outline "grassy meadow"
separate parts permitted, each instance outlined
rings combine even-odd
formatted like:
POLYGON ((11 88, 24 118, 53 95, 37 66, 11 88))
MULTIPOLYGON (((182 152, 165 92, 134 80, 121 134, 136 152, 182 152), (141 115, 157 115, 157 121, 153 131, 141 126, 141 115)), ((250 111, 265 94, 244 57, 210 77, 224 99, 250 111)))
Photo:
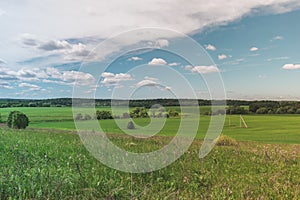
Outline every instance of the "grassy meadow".
MULTIPOLYGON (((199 159, 198 153, 210 121, 210 116, 201 115, 197 138, 186 153, 179 159, 168 167, 151 173, 135 174, 121 172, 107 167, 94 158, 85 148, 76 132, 72 116, 72 109, 67 107, 51 108, 5 108, 0 110, 1 115, 4 120, 12 109, 24 112, 29 118, 31 122, 29 127, 25 130, 12 130, 3 125, 0 130, 0 199, 300 199, 300 115, 243 115, 249 128, 239 128, 240 122, 238 115, 227 116, 222 134, 231 137, 234 142, 229 144, 216 146, 210 154, 203 159, 199 159)), ((169 142, 176 132, 180 122, 180 118, 169 118, 161 131, 155 136, 145 140, 131 137, 124 134, 113 120, 106 120, 99 122, 112 142, 123 148, 133 152, 143 152, 159 149, 169 142)), ((136 119, 136 123, 142 126, 149 124, 149 119, 136 119)), ((88 127, 91 121, 79 121, 88 127)), ((201 112, 210 109, 207 107, 201 107, 201 112)), ((104 106, 96 109, 108 110, 104 106)), ((190 120, 194 120, 192 116, 187 116, 190 120)), ((119 113, 125 112, 122 108, 119 113)))
MULTIPOLYGON (((240 122, 239 115, 233 115, 231 116, 227 115, 222 133, 222 134, 227 135, 239 141, 257 141, 267 143, 281 143, 300 144, 300 115, 243 115, 244 120, 245 120, 249 128, 240 128, 240 122)), ((1 114, 3 119, 6 119, 10 111, 17 110, 24 112, 29 118, 31 122, 28 128, 38 128, 66 130, 76 130, 76 129, 73 119, 72 108, 68 107, 30 108, 1 108, 1 114)), ((180 118, 168 118, 163 129, 157 134, 161 136, 174 136, 180 123, 180 118)), ((102 120, 100 123, 102 128, 105 132, 112 133, 122 134, 123 132, 113 120, 102 120)), ((199 139, 203 139, 207 131, 211 116, 201 115, 197 137, 199 139)), ((134 121, 141 126, 145 126, 150 123, 150 119, 135 119, 134 121)), ((93 122, 89 121, 79 121, 78 123, 84 124, 86 127, 90 127, 93 122)), ((91 108, 82 108, 82 114, 91 113, 91 108)), ((210 108, 206 106, 200 108, 202 114, 210 109, 210 108)), ((117 114, 121 115, 123 112, 127 112, 125 108, 120 108, 117 114)), ((96 110, 109 110, 109 107, 100 107, 96 110)), ((180 111, 180 107, 169 107, 173 109, 180 111)), ((186 113, 190 120, 194 120, 193 117, 186 113)), ((120 119, 126 122, 130 119, 120 119)))

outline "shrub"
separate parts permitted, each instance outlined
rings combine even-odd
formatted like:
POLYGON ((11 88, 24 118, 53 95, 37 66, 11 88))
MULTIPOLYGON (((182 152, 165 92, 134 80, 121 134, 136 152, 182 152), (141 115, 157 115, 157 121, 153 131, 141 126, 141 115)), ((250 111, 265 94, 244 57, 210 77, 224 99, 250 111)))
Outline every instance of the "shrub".
POLYGON ((140 107, 136 108, 130 112, 130 117, 133 118, 149 118, 149 116, 146 108, 144 107, 138 108, 140 107))
POLYGON ((27 116, 23 113, 19 111, 11 111, 9 115, 7 120, 7 124, 9 128, 21 129, 25 129, 28 125, 29 124, 29 120, 27 116))
POLYGON ((109 119, 113 119, 112 113, 109 111, 102 111, 104 110, 100 111, 99 110, 97 111, 96 112, 96 117, 98 120, 109 119))
POLYGON ((219 146, 237 146, 238 144, 236 140, 228 136, 222 135, 218 137, 217 140, 216 145, 219 146))
POLYGON ((179 115, 179 113, 175 110, 170 110, 172 109, 168 110, 168 116, 171 117, 178 117, 179 115))
POLYGON ((129 122, 128 123, 127 128, 130 129, 135 129, 134 123, 131 121, 129 122))

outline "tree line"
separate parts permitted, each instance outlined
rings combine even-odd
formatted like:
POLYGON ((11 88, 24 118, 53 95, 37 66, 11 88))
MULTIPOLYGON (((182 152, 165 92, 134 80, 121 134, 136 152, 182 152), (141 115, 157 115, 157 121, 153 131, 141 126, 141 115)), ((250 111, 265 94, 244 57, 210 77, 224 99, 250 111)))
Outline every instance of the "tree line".
POLYGON ((97 110, 95 115, 91 116, 87 114, 83 115, 84 114, 79 113, 75 116, 75 120, 88 120, 95 119, 99 120, 114 119, 120 119, 139 118, 151 118, 149 117, 156 118, 171 118, 178 117, 181 115, 176 110, 170 109, 166 111, 162 108, 156 109, 152 109, 150 110, 144 107, 138 107, 129 112, 125 112, 121 115, 113 115, 111 111, 101 110, 97 110))

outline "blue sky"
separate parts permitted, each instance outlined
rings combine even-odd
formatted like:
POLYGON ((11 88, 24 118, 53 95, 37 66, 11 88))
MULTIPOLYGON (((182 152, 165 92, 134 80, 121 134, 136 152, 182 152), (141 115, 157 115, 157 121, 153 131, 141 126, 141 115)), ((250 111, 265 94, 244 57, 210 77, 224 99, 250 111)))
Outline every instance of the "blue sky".
POLYGON ((258 99, 299 100, 300 94, 300 28, 299 24, 300 14, 300 1, 290 0, 280 1, 276 0, 243 2, 236 0, 223 1, 219 0, 205 1, 152 1, 134 2, 113 0, 109 2, 103 1, 49 1, 25 0, 21 2, 14 0, 0 3, 0 22, 1 26, 0 39, 0 98, 45 98, 72 97, 75 82, 81 97, 112 98, 127 98, 130 93, 135 98, 201 98, 224 97, 219 78, 223 80, 226 98, 231 99, 258 99), (178 36, 185 34, 197 42, 203 49, 192 48, 187 41, 178 36), (144 27, 153 27, 164 30, 145 36, 144 30, 139 34, 137 30, 144 27), (179 54, 167 50, 179 50, 179 54))

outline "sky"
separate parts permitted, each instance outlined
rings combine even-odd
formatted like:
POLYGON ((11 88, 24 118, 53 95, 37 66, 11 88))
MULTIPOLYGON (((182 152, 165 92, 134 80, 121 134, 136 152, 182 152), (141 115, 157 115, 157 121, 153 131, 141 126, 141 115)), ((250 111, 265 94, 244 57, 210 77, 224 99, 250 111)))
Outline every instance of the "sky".
POLYGON ((300 28, 299 24, 300 14, 300 2, 296 0, 254 0, 250 1, 230 0, 213 0, 209 1, 197 0, 168 0, 164 1, 156 0, 133 1, 123 0, 98 1, 92 0, 65 1, 49 0, 40 1, 36 0, 10 1, 0 1, 0 98, 20 98, 39 99, 64 97, 109 98, 180 98, 269 100, 300 100, 300 28))

